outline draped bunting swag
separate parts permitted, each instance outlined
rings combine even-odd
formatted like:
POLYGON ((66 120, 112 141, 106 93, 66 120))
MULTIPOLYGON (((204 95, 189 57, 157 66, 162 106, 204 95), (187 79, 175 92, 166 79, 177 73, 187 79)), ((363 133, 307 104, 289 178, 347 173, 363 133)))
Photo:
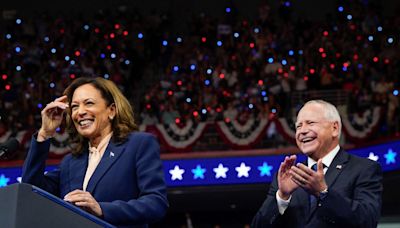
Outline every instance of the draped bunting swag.
MULTIPOLYGON (((148 126, 141 125, 140 130, 148 132, 157 136, 161 144, 168 151, 176 152, 185 151, 190 151, 194 144, 199 141, 210 125, 214 125, 218 135, 230 149, 250 149, 266 136, 268 128, 274 123, 278 134, 282 135, 285 139, 294 144, 295 140, 294 121, 283 118, 273 118, 271 119, 249 119, 246 123, 241 124, 236 121, 225 122, 219 121, 212 123, 208 123, 204 122, 196 123, 189 121, 182 127, 174 124, 166 125, 160 124, 148 126)), ((355 143, 369 139, 377 130, 382 116, 381 108, 377 107, 367 110, 362 113, 348 114, 345 107, 341 106, 337 108, 341 114, 343 127, 343 132, 348 140, 355 143)), ((65 133, 57 133, 51 142, 50 153, 52 157, 60 157, 71 151, 67 140, 69 136, 65 133)), ((22 149, 28 150, 33 131, 23 130, 15 134, 9 131, 5 132, 0 138, 0 144, 12 137, 16 137, 20 142, 22 149)))

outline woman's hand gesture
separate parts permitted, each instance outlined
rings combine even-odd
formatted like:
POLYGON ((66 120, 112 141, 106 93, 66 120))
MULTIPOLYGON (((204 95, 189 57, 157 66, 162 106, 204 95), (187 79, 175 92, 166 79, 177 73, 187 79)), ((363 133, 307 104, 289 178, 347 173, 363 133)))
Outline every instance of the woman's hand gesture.
POLYGON ((57 128, 61 125, 65 111, 68 106, 67 101, 67 96, 62 96, 47 104, 45 108, 41 111, 42 124, 38 134, 37 140, 40 142, 45 140, 51 137, 55 134, 57 128))

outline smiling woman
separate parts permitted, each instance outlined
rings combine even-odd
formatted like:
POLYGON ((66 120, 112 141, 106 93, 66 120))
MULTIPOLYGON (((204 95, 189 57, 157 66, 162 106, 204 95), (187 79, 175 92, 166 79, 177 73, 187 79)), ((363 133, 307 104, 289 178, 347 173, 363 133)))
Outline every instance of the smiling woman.
POLYGON ((64 92, 69 101, 70 109, 67 113, 67 130, 71 139, 72 143, 78 143, 77 147, 73 149, 73 154, 77 154, 82 153, 82 149, 86 146, 88 140, 93 141, 97 147, 99 135, 102 128, 104 130, 103 135, 107 135, 107 128, 110 127, 113 132, 113 137, 117 142, 121 142, 126 139, 127 135, 133 131, 137 130, 137 126, 134 120, 132 108, 127 99, 122 94, 112 81, 101 78, 81 78, 74 81, 64 92), (90 129, 96 129, 97 132, 92 132, 90 129), (89 126, 80 126, 82 123, 89 126), (90 134, 85 136, 81 134, 90 134), (93 128, 89 127, 93 125, 93 128))
POLYGON ((71 117, 75 128, 79 134, 83 137, 88 139, 91 147, 97 147, 102 139, 112 132, 111 124, 113 119, 115 115, 115 104, 111 102, 111 104, 102 98, 100 91, 90 84, 86 84, 81 86, 75 90, 73 95, 70 107, 71 107, 71 117))
POLYGON ((78 206, 114 225, 121 227, 147 227, 148 223, 153 222, 163 217, 168 206, 164 176, 159 155, 159 145, 155 138, 149 134, 135 132, 137 128, 133 118, 132 108, 128 101, 113 82, 100 78, 83 78, 75 79, 64 92, 64 96, 57 98, 42 110, 42 126, 32 139, 31 146, 23 168, 22 182, 33 184, 78 206), (50 140, 63 120, 65 112, 66 114, 67 130, 70 137, 73 153, 65 156, 57 170, 43 174, 46 160, 50 145, 50 140))

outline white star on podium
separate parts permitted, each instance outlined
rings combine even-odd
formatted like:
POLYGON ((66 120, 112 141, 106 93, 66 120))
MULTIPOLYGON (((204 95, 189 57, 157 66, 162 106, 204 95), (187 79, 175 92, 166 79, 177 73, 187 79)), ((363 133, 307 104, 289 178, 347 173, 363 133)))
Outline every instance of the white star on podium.
POLYGON ((229 168, 222 166, 224 165, 220 163, 217 168, 214 168, 213 170, 215 173, 215 178, 218 179, 221 177, 224 178, 226 178, 226 173, 228 172, 229 168))
POLYGON ((169 172, 171 175, 171 180, 182 180, 183 178, 183 176, 182 176, 185 171, 184 169, 180 169, 180 168, 177 164, 176 166, 175 164, 174 169, 169 170, 169 172))
POLYGON ((245 177, 249 177, 249 172, 251 169, 251 167, 250 166, 246 166, 246 165, 243 161, 238 168, 237 166, 235 169, 236 170, 238 174, 237 175, 238 178, 245 177))

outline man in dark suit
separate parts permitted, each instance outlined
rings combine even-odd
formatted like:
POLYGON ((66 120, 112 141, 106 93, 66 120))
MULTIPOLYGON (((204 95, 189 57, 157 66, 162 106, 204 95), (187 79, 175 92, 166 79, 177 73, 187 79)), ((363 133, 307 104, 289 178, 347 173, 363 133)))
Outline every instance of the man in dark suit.
POLYGON ((296 163, 296 155, 287 156, 280 166, 279 170, 270 187, 267 198, 253 219, 252 227, 364 227, 376 227, 380 216, 382 187, 382 174, 380 166, 377 162, 351 155, 340 148, 339 143, 341 128, 341 120, 337 109, 330 103, 320 100, 314 100, 306 103, 298 114, 296 124, 296 142, 299 148, 307 157, 307 164, 296 163))

